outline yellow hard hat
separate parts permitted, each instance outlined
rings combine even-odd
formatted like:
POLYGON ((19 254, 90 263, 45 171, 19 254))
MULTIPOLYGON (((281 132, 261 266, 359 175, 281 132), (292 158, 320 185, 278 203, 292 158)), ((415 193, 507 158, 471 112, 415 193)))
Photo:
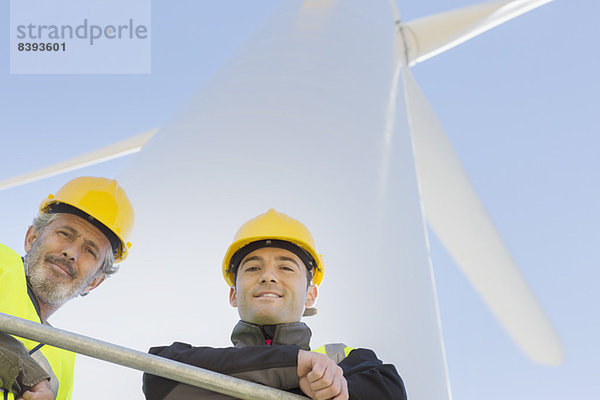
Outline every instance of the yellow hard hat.
POLYGON ((127 257, 129 248, 133 245, 127 241, 133 228, 134 222, 134 213, 133 208, 125 192, 116 180, 96 177, 79 177, 67 182, 55 195, 51 194, 41 202, 39 209, 42 212, 57 213, 61 212, 75 214, 88 220, 102 231, 111 244, 116 262, 122 261, 127 257))
POLYGON ((244 223, 234 236, 233 242, 229 247, 223 261, 223 275, 226 281, 230 286, 234 286, 234 272, 243 258, 252 251, 266 246, 280 247, 293 252, 303 261, 306 267, 313 270, 313 284, 319 285, 323 278, 324 267, 321 255, 317 253, 314 239, 305 225, 283 213, 272 209, 244 223))

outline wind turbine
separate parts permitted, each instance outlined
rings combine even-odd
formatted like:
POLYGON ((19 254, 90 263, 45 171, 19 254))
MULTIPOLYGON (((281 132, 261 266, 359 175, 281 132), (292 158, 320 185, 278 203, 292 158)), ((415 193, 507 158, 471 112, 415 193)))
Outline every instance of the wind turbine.
MULTIPOLYGON (((344 340, 350 345, 374 348, 383 360, 396 364, 413 399, 451 398, 424 221, 424 217, 519 347, 535 361, 557 365, 563 356, 560 344, 501 241, 467 179, 445 135, 410 72, 409 67, 548 1, 492 1, 406 23, 401 23, 393 3, 370 2, 288 1, 249 43, 179 115, 153 135, 147 134, 60 166, 67 169, 143 148, 120 177, 136 205, 138 220, 136 247, 126 269, 144 271, 144 290, 137 295, 148 307, 139 316, 149 322, 159 309, 163 325, 177 327, 165 333, 165 340, 179 339, 172 332, 197 336, 197 344, 226 344, 231 323, 221 323, 222 327, 199 326, 183 317, 188 313, 169 314, 163 303, 188 305, 210 299, 198 312, 206 322, 236 317, 224 302, 224 290, 217 267, 230 237, 242 221, 273 206, 305 222, 313 231, 327 267, 318 315, 308 322, 315 332, 314 343, 344 340), (180 294, 166 300, 156 294, 169 285, 180 288, 180 294)), ((140 277, 123 271, 113 296, 119 296, 118 287, 139 284, 140 277)), ((43 172, 50 175, 57 169, 53 166, 43 172)), ((42 175, 38 170, 27 179, 42 175)))

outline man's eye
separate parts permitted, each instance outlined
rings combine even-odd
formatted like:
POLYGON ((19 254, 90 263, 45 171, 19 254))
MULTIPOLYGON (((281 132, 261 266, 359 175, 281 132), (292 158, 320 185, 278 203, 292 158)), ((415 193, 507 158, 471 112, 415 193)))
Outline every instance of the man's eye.
POLYGON ((244 269, 247 272, 252 272, 260 270, 258 266, 249 266, 244 269))
POLYGON ((294 271, 294 268, 290 266, 286 265, 282 265, 281 267, 280 265, 280 269, 287 271, 294 271))
POLYGON ((64 237, 69 238, 70 238, 70 234, 68 232, 62 231, 58 231, 59 234, 64 237))
POLYGON ((96 257, 96 253, 91 249, 87 249, 88 253, 91 254, 95 259, 96 257))

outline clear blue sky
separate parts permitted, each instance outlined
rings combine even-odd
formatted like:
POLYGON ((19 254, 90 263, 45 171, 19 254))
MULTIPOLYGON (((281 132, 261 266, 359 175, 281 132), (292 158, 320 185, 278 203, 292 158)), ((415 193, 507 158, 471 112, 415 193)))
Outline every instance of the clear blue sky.
MULTIPOLYGON (((438 116, 494 223, 556 329, 566 349, 566 363, 558 368, 535 365, 514 346, 432 234, 431 245, 452 391, 455 399, 594 399, 600 389, 599 350, 600 318, 598 227, 600 222, 598 180, 600 152, 597 119, 600 63, 597 54, 599 5, 596 1, 556 1, 524 15, 412 69, 438 116)), ((152 74, 140 75, 9 75, 8 1, 2 5, 0 53, 0 129, 3 145, 0 180, 100 147, 166 123, 185 102, 199 90, 272 11, 277 1, 245 2, 156 1, 152 3, 152 74)), ((20 251, 25 231, 41 199, 75 174, 115 175, 125 161, 116 161, 0 193, 3 224, 0 241, 20 251)), ((397 1, 404 21, 468 4, 473 1, 397 1)))

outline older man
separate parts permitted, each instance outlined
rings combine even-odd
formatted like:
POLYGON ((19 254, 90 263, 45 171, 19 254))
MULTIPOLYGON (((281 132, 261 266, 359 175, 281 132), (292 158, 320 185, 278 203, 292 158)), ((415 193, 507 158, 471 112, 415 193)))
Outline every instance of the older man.
MULTIPOLYGON (((55 195, 50 195, 40 204, 39 213, 26 233, 25 242, 26 255, 22 258, 8 247, 0 245, 0 312, 44 324, 48 324, 48 318, 66 302, 78 296, 84 296, 97 287, 110 275, 116 272, 118 268, 115 264, 126 259, 131 244, 126 241, 133 227, 134 218, 133 209, 125 193, 115 180, 91 177, 81 177, 69 181, 55 195)), ((62 400, 71 398, 75 354, 61 349, 24 339, 17 339, 5 334, 0 334, 0 391, 5 399, 22 398, 26 400, 62 400)))
MULTIPOLYGON (((401 400, 406 398, 403 383, 394 366, 382 363, 371 350, 359 348, 354 349, 340 343, 326 345, 310 352, 311 331, 301 320, 301 316, 314 314, 313 306, 318 294, 317 287, 323 279, 323 263, 309 230, 297 220, 272 209, 245 223, 238 231, 224 258, 223 273, 230 288, 229 303, 237 308, 241 319, 235 327, 231 337, 234 348, 216 349, 208 347, 195 347, 177 342, 167 347, 152 348, 150 352, 161 356, 307 396, 313 399, 392 399, 401 400)), ((151 375, 144 375, 144 392, 148 400, 225 399, 231 398, 151 375)))

